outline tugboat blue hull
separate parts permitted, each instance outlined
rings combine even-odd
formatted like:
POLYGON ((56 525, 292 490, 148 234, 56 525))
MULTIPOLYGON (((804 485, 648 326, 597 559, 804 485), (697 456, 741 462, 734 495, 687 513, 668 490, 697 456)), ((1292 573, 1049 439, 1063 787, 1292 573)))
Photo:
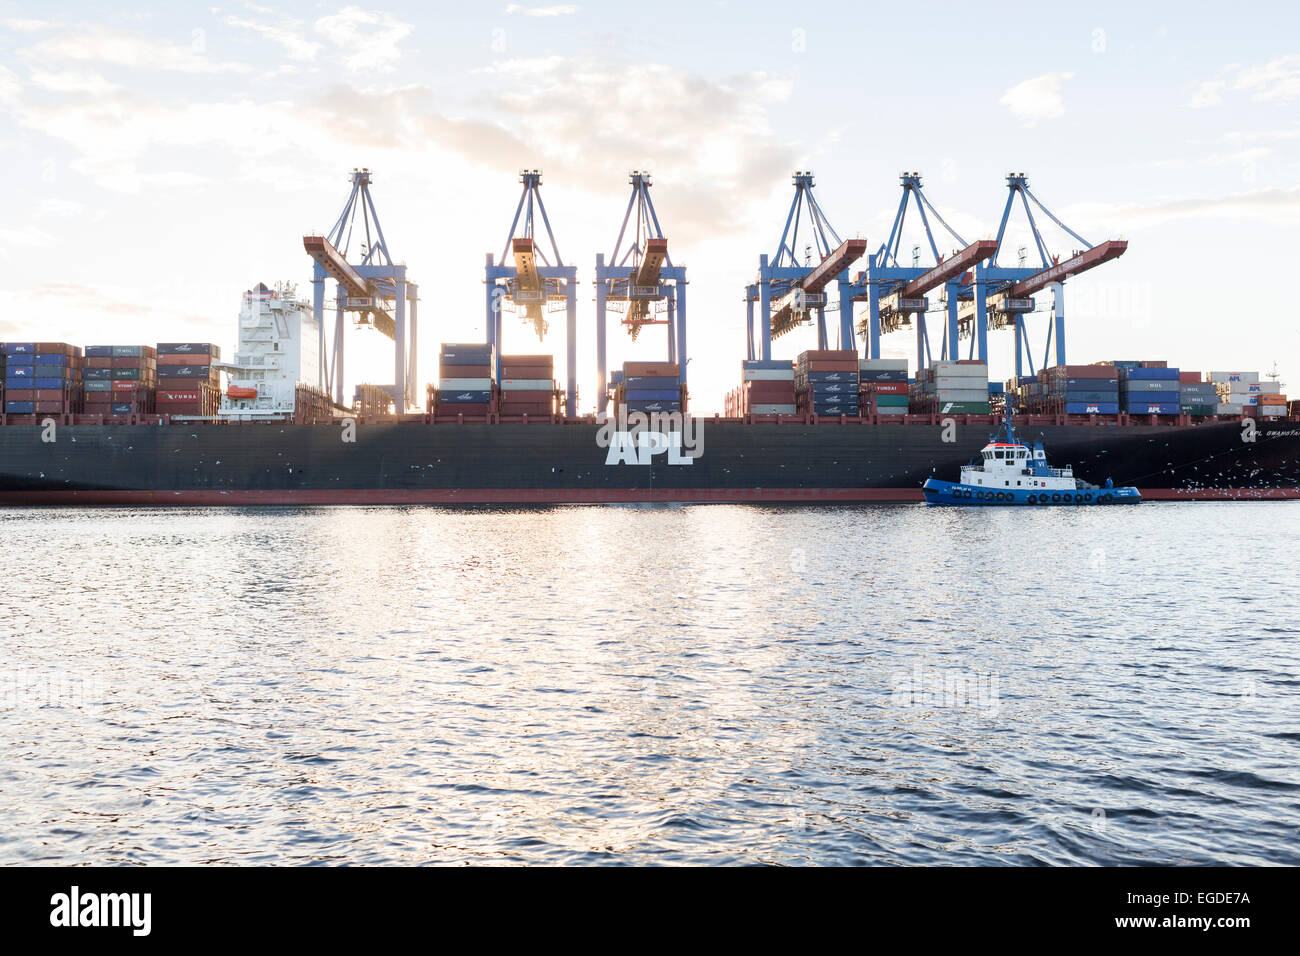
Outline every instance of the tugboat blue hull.
POLYGON ((1030 489, 999 489, 951 482, 930 478, 923 484, 923 492, 927 503, 933 505, 958 506, 1041 506, 1045 505, 1080 506, 1135 504, 1142 502, 1141 493, 1134 487, 1084 489, 1069 491, 1030 489))

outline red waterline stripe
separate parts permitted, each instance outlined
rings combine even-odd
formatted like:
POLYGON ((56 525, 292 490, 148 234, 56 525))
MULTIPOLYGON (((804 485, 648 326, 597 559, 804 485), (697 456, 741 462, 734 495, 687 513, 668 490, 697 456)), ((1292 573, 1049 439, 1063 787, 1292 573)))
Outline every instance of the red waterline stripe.
MULTIPOLYGON (((408 504, 551 504, 620 503, 911 503, 924 501, 920 488, 713 489, 467 489, 241 490, 225 491, 197 490, 172 492, 135 490, 20 491, 0 492, 0 505, 143 505, 212 506, 257 505, 274 506, 408 504)), ((1300 498, 1300 489, 1251 488, 1185 491, 1176 489, 1141 489, 1147 500, 1279 500, 1300 498)))

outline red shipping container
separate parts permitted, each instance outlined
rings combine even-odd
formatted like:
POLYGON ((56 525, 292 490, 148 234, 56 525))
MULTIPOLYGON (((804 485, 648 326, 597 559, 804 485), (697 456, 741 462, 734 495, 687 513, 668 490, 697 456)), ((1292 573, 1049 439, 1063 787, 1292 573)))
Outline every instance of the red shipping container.
POLYGON ((75 347, 67 343, 55 342, 39 342, 35 344, 35 354, 58 354, 72 356, 75 352, 75 347))
POLYGON ((495 374, 494 368, 488 365, 476 366, 467 366, 445 365, 439 365, 439 378, 492 378, 495 374))
POLYGON ((1144 361, 1140 362, 1140 367, 1145 368, 1167 368, 1168 366, 1167 361, 1153 361, 1144 361))
POLYGON ((11 388, 4 391, 5 400, 12 401, 36 401, 38 396, 37 390, 31 389, 19 389, 11 388))
POLYGON ((546 390, 506 390, 501 392, 503 402, 522 403, 540 403, 549 402, 553 396, 553 392, 546 390))
POLYGON ((47 400, 45 401, 36 401, 34 408, 35 413, 62 413, 70 410, 69 404, 65 402, 56 400, 47 400))
POLYGON ((888 395, 909 394, 909 385, 905 382, 896 382, 892 383, 869 383, 866 387, 876 394, 888 395))
POLYGON ((859 372, 859 365, 855 353, 849 353, 853 358, 846 360, 819 359, 815 360, 810 359, 807 363, 801 363, 798 371, 821 372, 859 372))
POLYGON ((535 367, 554 367, 554 355, 513 355, 501 355, 502 365, 513 365, 535 367))
POLYGON ((83 360, 84 366, 88 368, 113 368, 113 361, 111 357, 88 357, 83 360))
POLYGON ((856 370, 857 355, 855 351, 849 350, 807 350, 799 355, 799 365, 804 365, 806 361, 820 360, 841 361, 854 361, 856 370))
POLYGON ((549 381, 554 379, 554 371, 552 366, 544 366, 502 365, 502 379, 545 380, 549 381))
POLYGON ((1202 373, 1198 372, 1194 372, 1180 371, 1179 376, 1179 380, 1180 384, 1202 384, 1202 373))
POLYGON ((437 407, 437 414, 441 416, 448 415, 454 416, 459 414, 481 416, 488 414, 492 409, 491 403, 454 403, 440 402, 437 407))
POLYGON ((1048 378, 1080 378, 1103 379, 1118 378, 1117 366, 1111 365, 1098 365, 1077 365, 1053 366, 1046 370, 1048 378))
POLYGON ((201 390, 195 389, 188 389, 184 390, 160 390, 155 394, 159 403, 166 401, 196 402, 201 400, 203 397, 201 390))
MULTIPOLYGON (((554 413, 552 406, 548 403, 511 403, 502 405, 501 414, 511 416, 517 416, 525 414, 532 416, 548 416, 554 413)), ((444 411, 450 406, 443 406, 444 411)))

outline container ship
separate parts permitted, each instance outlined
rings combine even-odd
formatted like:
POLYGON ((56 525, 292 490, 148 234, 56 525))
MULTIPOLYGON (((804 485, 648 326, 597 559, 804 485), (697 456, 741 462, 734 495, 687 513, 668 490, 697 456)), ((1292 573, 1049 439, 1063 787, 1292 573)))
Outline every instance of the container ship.
POLYGON ((796 361, 742 362, 743 385, 727 396, 725 415, 692 417, 674 363, 628 362, 612 376, 610 416, 566 417, 550 356, 499 356, 488 343, 443 345, 438 380, 421 414, 397 412, 392 387, 359 387, 357 408, 338 408, 310 377, 320 357, 310 307, 287 290, 257 286, 244 294, 238 350, 227 363, 209 343, 85 347, 59 343, 4 343, 4 421, 0 428, 0 503, 8 505, 265 505, 390 503, 541 504, 604 502, 920 502, 926 478, 952 476, 986 443, 1006 400, 1028 410, 1013 417, 1022 435, 1045 443, 1086 481, 1136 486, 1147 499, 1275 499, 1300 497, 1300 418, 1273 384, 1248 371, 1191 375, 1157 362, 1116 362, 1048 369, 1030 381, 989 384, 984 362, 937 362, 911 377, 905 360, 862 359, 853 351, 809 350, 796 361))
MULTIPOLYGON (((803 202, 817 209, 819 264, 795 262, 785 234, 778 257, 762 256, 757 283, 746 287, 751 346, 721 415, 693 416, 686 382, 685 267, 673 262, 648 196, 649 174, 632 172, 633 192, 613 256, 597 258, 598 414, 577 414, 575 375, 575 268, 562 263, 534 169, 520 174, 524 189, 501 260, 487 256, 487 341, 442 344, 438 376, 416 408, 416 284, 388 252, 369 191, 370 171, 354 170, 350 198, 330 235, 302 239, 315 268, 310 302, 289 285, 257 285, 243 294, 236 351, 227 361, 212 343, 100 344, 13 341, 0 344, 0 505, 269 505, 402 503, 533 504, 604 502, 921 502, 925 480, 954 478, 1009 409, 1024 440, 1043 442, 1086 482, 1137 487, 1145 499, 1282 499, 1300 497, 1300 405, 1288 401, 1279 383, 1242 371, 1191 372, 1160 361, 1126 360, 1066 365, 1061 281, 1120 255, 1128 244, 1113 240, 1039 267, 996 268, 1001 238, 970 243, 932 268, 899 266, 895 234, 853 282, 848 267, 866 248, 865 240, 838 240, 811 195, 812 173, 795 173, 796 199, 786 226, 797 234, 803 202), (1033 291, 1052 290, 1058 364, 1004 383, 988 381, 987 330, 1015 326, 1018 353, 1033 291), (343 406, 343 332, 347 313, 395 342, 394 383, 358 385, 351 407, 343 406), (557 384, 553 356, 502 352, 502 314, 512 308, 542 336, 550 313, 564 310, 568 325, 568 390, 557 384), (666 326, 668 360, 625 363, 605 376, 605 310, 622 311, 625 332, 666 326), (863 351, 827 348, 826 290, 839 287, 841 343, 853 341, 852 301, 867 301, 863 351), (930 359, 924 331, 927 289, 943 289, 949 311, 942 359, 930 359), (789 361, 770 358, 770 339, 816 321, 820 345, 789 361), (879 334, 914 325, 918 330, 917 362, 879 357, 879 334), (333 348, 326 351, 324 290, 331 280, 336 290, 333 348), (360 209, 366 245, 355 263, 346 250, 360 209), (980 358, 954 359, 961 331, 978 343, 980 358), (553 246, 546 257, 532 236, 534 209, 553 246), (754 347, 754 305, 760 306, 761 348, 754 347)), ((920 176, 905 173, 897 233, 910 196, 920 199, 920 176)), ((1008 176, 1012 196, 1035 201, 1023 174, 1008 176)))

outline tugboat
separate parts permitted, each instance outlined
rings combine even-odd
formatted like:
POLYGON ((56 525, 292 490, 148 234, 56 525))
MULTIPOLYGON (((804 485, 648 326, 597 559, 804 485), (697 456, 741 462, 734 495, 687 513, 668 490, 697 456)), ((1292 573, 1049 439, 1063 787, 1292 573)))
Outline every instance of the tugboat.
POLYGON ((1115 488, 1109 478, 1103 488, 1075 477, 1071 466, 1055 468, 1049 466, 1042 442, 1035 441, 1031 447, 1017 440, 1008 410, 1003 420, 1000 432, 992 434, 989 442, 982 450, 979 458, 962 467, 958 483, 931 478, 924 481, 923 492, 927 503, 933 505, 1096 505, 1135 504, 1143 501, 1140 492, 1134 487, 1115 488))

